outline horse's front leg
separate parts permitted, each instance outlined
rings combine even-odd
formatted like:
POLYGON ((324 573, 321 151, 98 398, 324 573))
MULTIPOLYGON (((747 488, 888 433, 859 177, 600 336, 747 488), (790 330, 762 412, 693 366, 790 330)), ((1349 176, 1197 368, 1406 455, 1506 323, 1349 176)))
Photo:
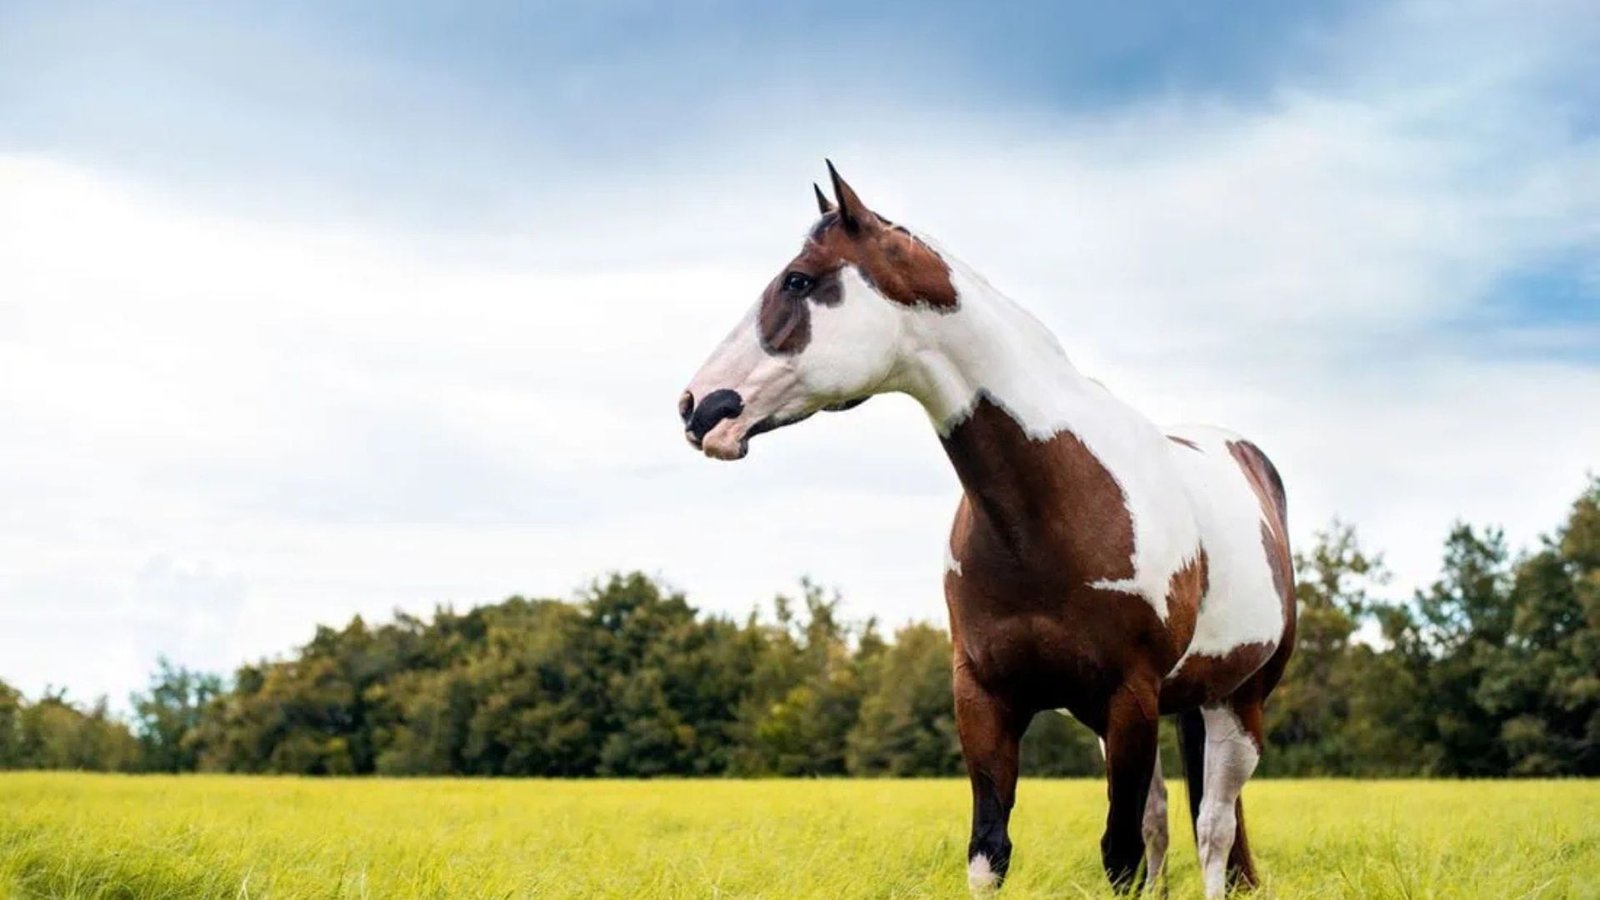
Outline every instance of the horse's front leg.
POLYGON ((999 888, 1009 868, 1012 846, 1007 829, 1014 801, 1018 769, 1019 743, 1029 718, 1016 712, 1008 702, 981 687, 958 655, 954 670, 954 687, 956 722, 973 795, 972 827, 967 856, 969 888, 976 894, 999 888))
POLYGON ((1111 697, 1104 738, 1109 788, 1109 809, 1106 828, 1102 840, 1102 861, 1114 890, 1127 891, 1137 889, 1140 881, 1140 865, 1145 853, 1143 830, 1147 804, 1158 752, 1158 728, 1157 685, 1129 682, 1111 697))

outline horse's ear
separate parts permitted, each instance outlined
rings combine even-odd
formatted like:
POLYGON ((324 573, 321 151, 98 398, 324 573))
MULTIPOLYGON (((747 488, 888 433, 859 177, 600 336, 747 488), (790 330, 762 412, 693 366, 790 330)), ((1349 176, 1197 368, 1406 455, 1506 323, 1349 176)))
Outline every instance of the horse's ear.
POLYGON ((821 190, 819 186, 814 183, 813 186, 815 196, 820 213, 824 215, 835 211, 834 205, 821 190))
POLYGON ((837 202, 840 220, 848 231, 856 232, 878 223, 878 218, 860 199, 854 191, 840 176, 830 160, 825 159, 837 202))

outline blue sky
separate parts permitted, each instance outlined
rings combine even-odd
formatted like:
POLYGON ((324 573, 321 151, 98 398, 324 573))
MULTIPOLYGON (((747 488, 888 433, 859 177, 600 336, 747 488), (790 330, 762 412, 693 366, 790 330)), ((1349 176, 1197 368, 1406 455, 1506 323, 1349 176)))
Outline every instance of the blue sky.
POLYGON ((8 4, 0 37, 0 96, 8 111, 4 138, 15 148, 107 163, 172 183, 214 178, 224 194, 239 181, 269 180, 290 190, 266 192, 296 205, 325 206, 332 195, 359 212, 468 220, 496 211, 493 176, 515 177, 519 196, 538 202, 538 165, 600 178, 609 167, 706 166, 708 134, 730 148, 778 135, 791 135, 807 158, 842 108, 874 118, 876 111, 911 105, 932 116, 986 113, 1056 124, 1170 93, 1234 104, 1264 103, 1286 73, 1312 78, 1326 62, 1326 36, 1353 12, 1342 4, 1200 4, 1164 9, 1159 5, 1037 4, 982 11, 970 6, 916 3, 791 5, 726 3, 481 4, 460 11, 400 2, 382 8, 306 3, 135 8, 121 4, 8 4))
POLYGON ((684 449, 671 411, 678 389, 792 249, 812 212, 809 185, 831 155, 870 203, 934 235, 1054 327, 1077 363, 1162 421, 1218 421, 1258 439, 1287 474, 1298 539, 1340 514, 1389 555, 1400 594, 1428 578, 1451 519, 1500 522, 1522 543, 1556 522, 1599 455, 1600 307, 1600 18, 1575 3, 874 5, 720 4, 209 4, 0 3, 0 430, 0 677, 34 694, 48 683, 118 697, 139 684, 157 653, 218 670, 304 641, 315 623, 528 593, 564 594, 611 567, 639 567, 662 575, 709 608, 741 614, 805 573, 842 588, 855 615, 940 620, 940 549, 956 486, 912 404, 886 401, 767 438, 744 464, 717 467, 684 449))

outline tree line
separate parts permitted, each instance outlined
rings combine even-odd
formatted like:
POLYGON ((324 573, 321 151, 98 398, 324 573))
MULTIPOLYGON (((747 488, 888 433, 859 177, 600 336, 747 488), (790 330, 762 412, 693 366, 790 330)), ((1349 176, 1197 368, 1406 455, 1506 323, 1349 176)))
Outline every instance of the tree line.
MULTIPOLYGON (((515 598, 463 612, 441 607, 426 619, 398 612, 392 622, 324 627, 287 658, 244 664, 228 680, 160 661, 147 689, 131 697, 131 717, 112 715, 104 699, 84 707, 53 690, 31 702, 0 682, 0 768, 61 768, 121 771, 494 776, 919 776, 956 774, 961 768, 950 689, 951 644, 942 627, 913 623, 886 635, 874 621, 846 621, 840 598, 810 582, 742 620, 697 612, 685 596, 640 573, 614 575, 569 600, 515 598)), ((1385 598, 1382 559, 1362 548, 1352 527, 1335 522, 1296 556, 1300 616, 1295 658, 1269 705, 1263 774, 1309 776, 1591 776, 1600 774, 1600 477, 1575 501, 1565 522, 1530 550, 1513 555, 1499 529, 1457 525, 1446 538, 1438 579, 1408 599, 1385 598)), ((1061 715, 1041 714, 1024 742, 1024 772, 1036 775, 1092 775, 1102 770, 1094 735, 1061 715)), ((1164 759, 1175 766, 1171 727, 1163 728, 1164 759)))

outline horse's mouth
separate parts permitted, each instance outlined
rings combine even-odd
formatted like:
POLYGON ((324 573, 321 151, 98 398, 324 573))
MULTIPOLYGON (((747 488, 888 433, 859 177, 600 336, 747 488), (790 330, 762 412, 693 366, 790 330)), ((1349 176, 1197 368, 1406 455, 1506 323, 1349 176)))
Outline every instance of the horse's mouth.
POLYGON ((702 438, 697 439, 692 433, 685 433, 689 443, 709 457, 729 461, 742 459, 748 454, 750 438, 797 423, 809 417, 810 413, 791 419, 781 420, 774 416, 769 416, 742 430, 735 419, 723 420, 702 438))
POLYGON ((775 416, 769 416, 759 421, 748 429, 743 438, 743 443, 747 446, 750 438, 796 424, 809 418, 813 414, 809 412, 793 418, 780 420, 775 416))
POLYGON ((830 412, 840 412, 852 409, 864 403, 871 395, 854 398, 825 406, 822 410, 830 412))
MULTIPOLYGON (((739 433, 737 417, 721 421, 700 439, 691 432, 686 431, 686 437, 691 446, 712 458, 730 461, 743 459, 749 453, 749 442, 753 437, 796 424, 810 418, 818 409, 789 418, 781 418, 776 415, 768 415, 739 433)), ((842 411, 851 409, 865 401, 866 396, 824 406, 820 411, 842 411)))

